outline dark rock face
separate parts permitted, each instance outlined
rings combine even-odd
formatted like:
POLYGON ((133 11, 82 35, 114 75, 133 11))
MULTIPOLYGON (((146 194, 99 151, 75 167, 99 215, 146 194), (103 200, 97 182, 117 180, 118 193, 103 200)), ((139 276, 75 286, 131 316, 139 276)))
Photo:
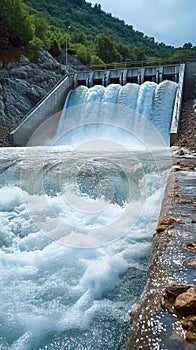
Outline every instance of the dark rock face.
MULTIPOLYGON (((19 62, 11 62, 5 66, 0 60, 0 147, 11 146, 8 139, 9 132, 15 128, 21 121, 26 114, 58 83, 58 81, 68 74, 72 74, 79 70, 85 70, 88 68, 75 58, 69 55, 68 56, 68 66, 61 64, 51 56, 51 54, 41 48, 38 53, 38 56, 36 64, 31 62, 27 57, 21 56, 19 62)), ((65 52, 62 52, 61 62, 65 62, 65 52)))
POLYGON ((47 93, 44 89, 39 86, 35 84, 31 84, 26 81, 21 79, 5 78, 3 87, 4 103, 6 107, 6 116, 4 116, 2 125, 14 125, 22 119, 22 117, 47 93))
POLYGON ((3 127, 14 128, 21 120, 51 89, 66 73, 66 66, 59 64, 46 50, 40 50, 38 54, 38 59, 36 64, 30 62, 28 58, 21 56, 19 62, 11 62, 4 67, 0 68, 0 126, 3 127))

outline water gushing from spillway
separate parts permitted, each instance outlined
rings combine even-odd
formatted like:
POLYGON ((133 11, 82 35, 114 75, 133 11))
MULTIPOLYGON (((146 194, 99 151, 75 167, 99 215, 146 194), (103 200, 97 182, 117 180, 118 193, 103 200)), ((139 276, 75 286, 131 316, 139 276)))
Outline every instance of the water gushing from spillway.
MULTIPOLYGON (((120 128, 132 130, 134 134, 140 129, 140 138, 152 128, 159 134, 165 144, 169 146, 170 134, 170 129, 172 118, 173 110, 177 87, 177 83, 170 81, 164 81, 159 84, 152 82, 146 82, 141 85, 129 83, 123 86, 116 84, 111 84, 106 87, 96 85, 89 89, 85 86, 81 86, 69 92, 62 113, 58 126, 56 137, 57 139, 56 144, 77 144, 91 138, 107 138, 109 133, 113 140, 123 143, 125 135, 120 132, 120 128), (121 115, 120 110, 120 106, 126 108, 126 117, 122 116, 126 120, 121 120, 117 127, 119 129, 116 137, 116 130, 110 131, 105 130, 109 119, 113 119, 115 115, 120 119, 121 115), (66 133, 70 118, 75 120, 75 127, 80 127, 79 133, 74 139, 73 134, 70 139, 70 133, 63 138, 61 134, 66 133), (73 112, 75 107, 76 113, 73 112), (109 118, 107 116, 109 113, 109 118)), ((128 146, 133 146, 133 139, 128 140, 128 146)))
POLYGON ((158 85, 146 81, 141 87, 135 84, 120 85, 96 86, 90 89, 81 86, 68 94, 55 137, 51 140, 52 144, 63 145, 56 147, 34 147, 7 149, 0 149, 0 266, 1 270, 0 285, 0 350, 109 350, 120 349, 124 347, 129 324, 129 310, 136 301, 144 288, 151 246, 152 236, 156 226, 170 162, 170 157, 167 148, 172 111, 176 88, 176 83, 166 82, 158 85))

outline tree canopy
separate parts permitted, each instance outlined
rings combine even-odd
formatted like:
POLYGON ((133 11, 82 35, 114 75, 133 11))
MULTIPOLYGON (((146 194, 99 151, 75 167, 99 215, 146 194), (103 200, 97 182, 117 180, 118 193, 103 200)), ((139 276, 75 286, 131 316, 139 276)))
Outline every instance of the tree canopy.
POLYGON ((53 51, 54 55, 58 55, 60 53, 61 47, 65 45, 66 38, 66 34, 64 30, 53 26, 50 24, 48 19, 25 3, 23 0, 1 0, 1 12, 0 21, 1 25, 0 48, 2 50, 7 48, 9 44, 15 46, 28 45, 37 46, 53 51), (54 49, 56 46, 56 52, 54 49))

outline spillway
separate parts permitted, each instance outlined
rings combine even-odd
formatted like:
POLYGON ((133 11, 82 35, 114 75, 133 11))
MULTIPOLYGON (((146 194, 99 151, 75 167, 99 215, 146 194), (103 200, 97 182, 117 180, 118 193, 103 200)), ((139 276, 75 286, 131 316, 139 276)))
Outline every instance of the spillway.
POLYGON ((163 81, 162 83, 146 82, 141 85, 129 83, 123 86, 116 84, 111 84, 106 87, 96 85, 91 88, 84 86, 80 86, 75 89, 70 91, 65 102, 57 130, 55 144, 74 144, 92 139, 103 139, 110 138, 120 143, 124 143, 126 137, 128 146, 133 146, 133 137, 126 135, 126 131, 130 134, 134 134, 135 138, 144 139, 144 143, 148 139, 156 138, 155 135, 159 135, 160 140, 155 143, 156 146, 164 144, 169 147, 170 135, 170 130, 175 99, 177 87, 177 83, 170 81, 163 81), (106 130, 109 124, 113 128, 108 132, 106 130), (121 132, 124 128, 124 133, 121 132), (153 128, 154 136, 152 133, 153 128), (78 134, 78 128, 80 129, 78 134))

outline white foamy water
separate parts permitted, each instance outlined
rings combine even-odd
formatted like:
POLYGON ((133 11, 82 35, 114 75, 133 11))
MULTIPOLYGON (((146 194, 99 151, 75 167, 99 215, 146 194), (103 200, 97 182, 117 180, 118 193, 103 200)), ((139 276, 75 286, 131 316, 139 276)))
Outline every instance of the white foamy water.
POLYGON ((30 350, 43 349, 70 349, 75 350, 110 349, 121 348, 125 342, 129 319, 128 311, 141 293, 145 282, 152 237, 158 216, 165 180, 165 172, 168 167, 168 157, 159 158, 159 151, 155 160, 150 153, 128 150, 98 152, 94 151, 87 152, 61 147, 52 149, 42 148, 1 149, 0 226, 0 264, 1 268, 0 287, 0 349, 30 350))
POLYGON ((81 86, 69 93, 57 127, 55 118, 48 120, 33 136, 28 145, 58 145, 58 147, 44 147, 0 149, 0 271, 0 350, 104 350, 123 349, 129 325, 129 310, 142 292, 145 284, 152 238, 158 218, 165 184, 170 163, 170 156, 167 149, 174 100, 177 84, 168 81, 158 84, 147 82, 140 86, 131 83, 124 86, 112 84, 106 88, 98 86, 89 89, 81 86), (48 130, 53 130, 53 135, 49 136, 48 130))

